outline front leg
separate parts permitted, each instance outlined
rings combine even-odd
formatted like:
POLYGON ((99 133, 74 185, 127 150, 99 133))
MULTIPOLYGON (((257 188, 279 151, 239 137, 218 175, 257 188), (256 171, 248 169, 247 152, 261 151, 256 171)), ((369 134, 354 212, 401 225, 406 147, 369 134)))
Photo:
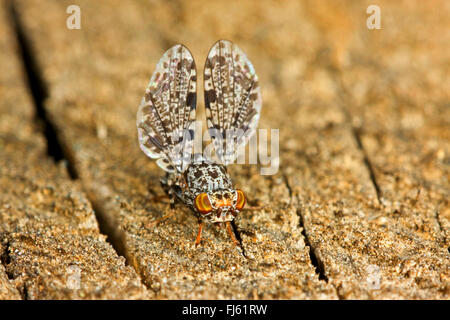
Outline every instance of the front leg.
POLYGON ((175 191, 176 188, 175 183, 176 182, 169 173, 164 177, 160 179, 160 182, 162 187, 166 194, 169 198, 170 204, 170 208, 173 210, 175 207, 175 203, 177 199, 175 191))
POLYGON ((146 226, 149 228, 155 227, 157 225, 161 222, 169 218, 174 215, 176 211, 175 210, 174 208, 170 208, 168 213, 162 217, 154 220, 148 223, 146 226))
POLYGON ((197 235, 195 242, 195 246, 198 246, 200 244, 201 238, 203 227, 203 223, 200 219, 198 222, 198 224, 199 222, 198 227, 199 225, 197 235))
POLYGON ((175 188, 174 181, 168 174, 166 176, 160 179, 160 182, 162 187, 166 194, 167 195, 161 196, 156 197, 160 198, 168 196, 169 198, 170 204, 170 208, 168 213, 162 217, 154 220, 155 221, 149 222, 146 226, 149 228, 155 227, 157 225, 161 222, 169 218, 175 214, 175 203, 177 199, 175 192, 175 188))

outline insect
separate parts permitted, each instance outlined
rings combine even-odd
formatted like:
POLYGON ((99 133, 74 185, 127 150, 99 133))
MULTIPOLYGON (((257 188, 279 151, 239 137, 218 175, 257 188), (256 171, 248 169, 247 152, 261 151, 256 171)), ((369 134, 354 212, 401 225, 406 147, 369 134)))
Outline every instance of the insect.
POLYGON ((157 164, 167 173, 161 180, 161 184, 170 200, 172 212, 176 201, 183 203, 197 216, 199 223, 198 233, 194 243, 199 245, 204 221, 225 225, 230 236, 236 246, 237 241, 232 231, 230 223, 244 207, 246 199, 243 191, 234 187, 226 166, 236 159, 236 151, 245 146, 251 136, 255 133, 262 105, 258 78, 250 61, 241 49, 230 41, 220 40, 212 46, 206 59, 203 78, 206 121, 216 154, 220 161, 201 155, 194 155, 193 148, 195 131, 197 79, 195 60, 188 49, 180 43, 167 50, 158 63, 143 97, 137 115, 137 124, 140 149, 150 158, 157 159, 157 164), (225 139, 228 132, 232 132, 231 139, 225 139))

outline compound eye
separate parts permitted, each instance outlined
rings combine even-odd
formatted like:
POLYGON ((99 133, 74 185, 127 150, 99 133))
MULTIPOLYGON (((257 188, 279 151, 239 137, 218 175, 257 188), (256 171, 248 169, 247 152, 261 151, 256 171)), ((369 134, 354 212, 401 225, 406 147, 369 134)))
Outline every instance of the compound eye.
POLYGON ((246 200, 245 196, 242 190, 238 189, 236 189, 238 197, 237 198, 236 209, 240 210, 245 206, 246 200))
POLYGON ((195 206, 200 213, 202 214, 206 214, 212 211, 212 207, 208 197, 207 193, 202 193, 198 195, 197 195, 195 199, 195 206))

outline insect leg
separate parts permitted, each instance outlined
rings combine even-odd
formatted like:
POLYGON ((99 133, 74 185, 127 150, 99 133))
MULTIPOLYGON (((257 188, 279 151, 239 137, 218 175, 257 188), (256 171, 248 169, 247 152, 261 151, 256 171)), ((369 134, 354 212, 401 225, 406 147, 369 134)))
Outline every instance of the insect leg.
POLYGON ((167 173, 166 176, 162 177, 160 180, 161 187, 162 187, 167 195, 170 188, 171 183, 170 180, 171 180, 168 175, 167 173))
POLYGON ((168 195, 166 194, 162 195, 156 195, 153 197, 151 199, 152 202, 155 203, 159 202, 164 199, 168 198, 168 195))
POLYGON ((260 206, 247 206, 243 208, 242 207, 241 211, 255 211, 264 209, 264 207, 260 206))
POLYGON ((176 211, 174 209, 170 209, 170 212, 162 217, 154 220, 154 221, 149 222, 146 226, 146 227, 151 228, 157 225, 161 222, 169 218, 174 215, 176 211))
POLYGON ((248 198, 247 200, 244 208, 241 209, 242 212, 242 210, 249 211, 254 211, 261 210, 265 208, 264 206, 256 206, 250 205, 250 202, 248 198))
POLYGON ((171 181, 170 177, 166 176, 167 177, 163 177, 160 181, 162 187, 166 193, 166 195, 162 196, 158 196, 155 198, 161 198, 167 196, 169 197, 170 203, 170 209, 169 213, 168 213, 162 217, 154 220, 146 225, 146 226, 150 228, 155 226, 161 222, 169 218, 175 214, 175 196, 172 184, 172 179, 171 181))
POLYGON ((169 198, 170 204, 170 208, 173 210, 175 207, 175 203, 176 197, 174 188, 174 184, 173 179, 172 180, 168 174, 166 176, 160 179, 160 182, 163 189, 169 198))
POLYGON ((170 207, 173 212, 175 208, 175 203, 176 197, 173 191, 173 189, 170 189, 168 195, 169 195, 170 207))
POLYGON ((199 222, 199 226, 198 233, 196 238, 195 245, 198 246, 198 244, 199 244, 201 240, 201 236, 203 227, 203 222, 199 222))

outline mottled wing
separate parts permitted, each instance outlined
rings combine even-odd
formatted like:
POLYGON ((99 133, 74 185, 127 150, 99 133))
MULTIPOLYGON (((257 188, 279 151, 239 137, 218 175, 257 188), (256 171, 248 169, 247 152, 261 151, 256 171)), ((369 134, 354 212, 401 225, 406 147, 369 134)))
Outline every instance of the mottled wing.
POLYGON ((158 159, 157 164, 166 171, 171 172, 175 170, 183 172, 191 160, 193 152, 193 146, 196 106, 196 68, 194 59, 187 48, 180 44, 172 47, 164 54, 158 63, 143 97, 137 115, 137 123, 139 144, 144 153, 151 158, 158 159))
POLYGON ((204 74, 205 106, 208 130, 213 140, 216 154, 225 165, 233 162, 239 149, 245 146, 251 136, 255 133, 259 118, 262 103, 258 79, 252 64, 241 49, 230 41, 220 40, 210 49, 205 65, 204 74))

